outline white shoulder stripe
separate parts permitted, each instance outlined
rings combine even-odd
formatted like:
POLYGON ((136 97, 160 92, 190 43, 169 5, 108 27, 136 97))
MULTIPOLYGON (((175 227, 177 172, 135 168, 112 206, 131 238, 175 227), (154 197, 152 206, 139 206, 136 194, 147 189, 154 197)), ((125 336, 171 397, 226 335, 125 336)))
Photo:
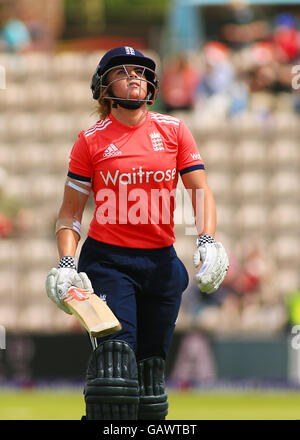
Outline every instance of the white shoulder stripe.
POLYGON ((162 116, 163 117, 153 117, 150 119, 159 120, 165 120, 173 122, 180 123, 180 120, 167 118, 162 116))
POLYGON ((173 125, 179 126, 180 123, 175 121, 168 120, 156 118, 153 118, 153 121, 155 121, 173 125))
POLYGON ((161 118, 171 120, 178 122, 179 122, 181 121, 177 118, 169 115, 166 115, 158 113, 151 113, 151 118, 161 118))
POLYGON ((98 122, 91 127, 85 131, 85 135, 86 135, 93 131, 97 128, 99 127, 99 128, 103 126, 106 122, 110 121, 111 120, 107 117, 106 119, 99 122, 98 122))
POLYGON ((91 132, 93 132, 96 128, 101 127, 104 125, 104 121, 100 122, 102 123, 98 123, 94 125, 94 126, 89 129, 85 131, 85 135, 87 135, 91 132))
POLYGON ((103 130, 109 125, 113 122, 111 121, 109 121, 104 124, 98 127, 95 127, 93 130, 86 134, 86 138, 87 137, 92 134, 93 134, 97 131, 103 130))
POLYGON ((168 114, 164 114, 157 112, 151 112, 151 116, 161 116, 170 118, 174 118, 175 117, 168 114))
POLYGON ((102 126, 105 122, 105 120, 104 120, 100 122, 98 122, 91 127, 85 131, 85 134, 90 133, 88 132, 92 131, 97 127, 102 126))

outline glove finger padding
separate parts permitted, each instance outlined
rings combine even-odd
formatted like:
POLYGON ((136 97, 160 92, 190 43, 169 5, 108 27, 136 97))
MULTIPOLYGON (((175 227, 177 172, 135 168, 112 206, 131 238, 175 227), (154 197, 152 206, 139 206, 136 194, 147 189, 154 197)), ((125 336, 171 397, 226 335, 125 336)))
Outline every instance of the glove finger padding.
POLYGON ((194 252, 193 257, 193 261, 194 267, 198 267, 201 261, 201 255, 199 249, 198 249, 194 252))
POLYGON ((59 298, 59 299, 63 299, 71 286, 76 286, 74 287, 82 288, 82 282, 80 277, 76 270, 72 268, 59 268, 58 271, 58 276, 56 282, 56 291, 59 298))
POLYGON ((49 272, 46 279, 46 289, 47 295, 60 309, 69 314, 71 314, 71 313, 60 298, 59 297, 57 293, 57 281, 59 274, 59 270, 55 268, 52 268, 49 272))
POLYGON ((207 293, 212 293, 216 291, 219 287, 223 281, 226 275, 229 266, 228 259, 227 255, 224 248, 221 244, 222 243, 217 243, 218 248, 218 252, 217 269, 215 272, 214 276, 212 278, 212 288, 208 290, 207 289, 207 293))
MULTIPOLYGON (((83 288, 82 286, 82 288, 91 292, 93 292, 94 291, 90 280, 85 272, 81 272, 78 274, 81 280, 83 288)), ((79 289, 79 286, 75 286, 78 287, 79 289)))
MULTIPOLYGON (((215 292, 223 281, 226 275, 228 267, 228 258, 224 248, 221 243, 216 243, 212 244, 205 244, 206 254, 203 264, 201 268, 194 278, 196 282, 201 291, 209 294, 215 292)), ((200 253, 202 245, 199 249, 200 253)))
POLYGON ((216 276, 217 277, 212 277, 210 281, 205 280, 201 280, 198 285, 199 285, 200 290, 204 292, 209 294, 214 292, 217 290, 224 279, 226 274, 227 273, 222 270, 220 270, 216 276))
POLYGON ((49 272, 47 276, 46 283, 46 289, 48 297, 62 310, 68 314, 72 314, 69 309, 65 305, 63 300, 66 296, 68 291, 71 287, 75 287, 93 292, 92 285, 85 272, 79 273, 74 269, 66 267, 60 268, 52 268, 49 272))
POLYGON ((52 268, 49 272, 46 279, 46 288, 48 296, 49 296, 50 292, 52 293, 54 288, 55 288, 55 282, 57 275, 58 270, 56 268, 52 268))
POLYGON ((229 263, 227 255, 224 248, 221 244, 222 243, 217 243, 217 244, 219 248, 219 254, 218 263, 220 267, 220 269, 221 270, 217 271, 217 274, 215 282, 218 283, 218 287, 221 284, 225 277, 228 269, 229 267, 229 263))

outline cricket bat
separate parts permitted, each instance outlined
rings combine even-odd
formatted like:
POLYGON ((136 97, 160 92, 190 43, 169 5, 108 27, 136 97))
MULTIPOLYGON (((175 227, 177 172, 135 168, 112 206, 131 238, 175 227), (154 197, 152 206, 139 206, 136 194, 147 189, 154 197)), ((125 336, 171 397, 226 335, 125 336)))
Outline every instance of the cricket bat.
POLYGON ((93 337, 102 337, 113 333, 121 329, 122 327, 120 323, 113 313, 104 301, 99 298, 96 294, 87 290, 71 287, 68 291, 66 296, 63 300, 65 304, 73 315, 77 317, 77 318, 85 328, 91 335, 93 337))

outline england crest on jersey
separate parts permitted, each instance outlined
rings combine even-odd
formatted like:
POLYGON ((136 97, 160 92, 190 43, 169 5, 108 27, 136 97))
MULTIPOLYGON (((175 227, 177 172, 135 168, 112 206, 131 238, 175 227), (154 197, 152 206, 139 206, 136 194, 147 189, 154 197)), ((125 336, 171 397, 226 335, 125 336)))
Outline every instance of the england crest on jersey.
POLYGON ((154 151, 159 151, 164 150, 164 143, 159 132, 152 132, 154 133, 150 133, 150 137, 152 145, 154 151))

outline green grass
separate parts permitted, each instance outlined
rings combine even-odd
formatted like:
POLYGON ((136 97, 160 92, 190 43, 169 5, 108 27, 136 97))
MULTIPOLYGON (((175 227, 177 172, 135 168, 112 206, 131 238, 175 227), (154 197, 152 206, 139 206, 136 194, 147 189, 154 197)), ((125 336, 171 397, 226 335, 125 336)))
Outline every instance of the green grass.
POLYGON ((24 391, 0 392, 0 420, 65 420, 80 419, 85 412, 83 396, 82 392, 66 390, 58 391, 47 391, 30 390, 24 391))
MULTIPOLYGON (((289 420, 300 419, 300 392, 248 391, 225 392, 221 391, 186 392, 177 392, 169 391, 169 414, 166 420, 236 420, 243 419, 253 420, 257 419, 264 420, 284 419, 289 420)), ((0 392, 0 420, 52 420, 71 419, 79 420, 85 412, 82 392, 66 390, 54 391, 32 390, 28 391, 6 391, 0 392)))
POLYGON ((181 394, 177 393, 170 393, 170 406, 168 419, 173 420, 179 419, 186 420, 290 420, 300 419, 300 392, 265 392, 261 391, 227 392, 218 392, 213 391, 209 392, 181 394))

